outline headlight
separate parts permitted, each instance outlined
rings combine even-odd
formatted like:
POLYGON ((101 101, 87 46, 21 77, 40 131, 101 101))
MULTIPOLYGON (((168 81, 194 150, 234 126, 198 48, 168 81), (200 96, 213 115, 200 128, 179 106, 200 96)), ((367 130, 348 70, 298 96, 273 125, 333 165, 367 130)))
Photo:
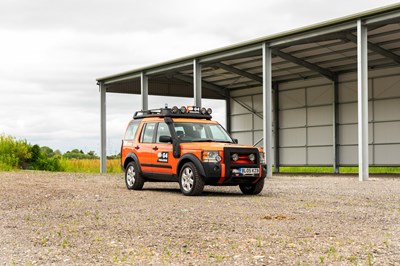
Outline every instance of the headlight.
POLYGON ((260 152, 259 154, 260 158, 260 162, 261 164, 265 164, 265 156, 263 152, 260 152))
POLYGON ((218 151, 203 151, 202 154, 202 161, 205 162, 220 162, 222 160, 221 156, 220 156, 218 151))

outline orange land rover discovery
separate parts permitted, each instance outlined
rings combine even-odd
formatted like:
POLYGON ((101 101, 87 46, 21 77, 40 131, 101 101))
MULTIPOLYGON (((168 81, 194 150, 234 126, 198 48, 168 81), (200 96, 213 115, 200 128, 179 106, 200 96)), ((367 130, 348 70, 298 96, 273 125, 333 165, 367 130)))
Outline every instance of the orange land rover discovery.
POLYGON ((264 155, 262 149, 251 146, 237 144, 237 140, 233 139, 218 122, 211 120, 211 109, 200 108, 191 106, 179 108, 175 106, 171 108, 163 108, 136 112, 128 126, 121 146, 121 165, 125 173, 125 181, 128 189, 140 190, 146 181, 170 181, 179 182, 180 188, 184 195, 198 195, 202 193, 205 185, 239 185, 241 191, 245 194, 259 194, 263 189, 266 172, 266 166, 264 162, 264 155))

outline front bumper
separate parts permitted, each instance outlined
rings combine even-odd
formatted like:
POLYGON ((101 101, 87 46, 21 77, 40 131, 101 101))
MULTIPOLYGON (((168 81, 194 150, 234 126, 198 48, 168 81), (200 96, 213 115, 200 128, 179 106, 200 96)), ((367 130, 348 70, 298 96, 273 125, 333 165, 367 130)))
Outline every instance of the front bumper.
MULTIPOLYGON (((205 176, 203 177, 207 185, 228 185, 249 184, 256 183, 261 179, 266 177, 267 169, 267 165, 261 165, 260 173, 255 175, 245 175, 232 171, 233 169, 228 171, 224 171, 227 166, 219 163, 203 163, 203 165, 205 176), (229 174, 223 177, 222 174, 224 172, 229 174)), ((245 167, 247 166, 242 166, 245 167)))

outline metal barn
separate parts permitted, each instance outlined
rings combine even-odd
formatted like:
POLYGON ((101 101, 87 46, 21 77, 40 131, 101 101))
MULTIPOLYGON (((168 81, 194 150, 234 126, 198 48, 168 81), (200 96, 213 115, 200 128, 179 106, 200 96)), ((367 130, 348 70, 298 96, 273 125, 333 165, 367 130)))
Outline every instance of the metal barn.
MULTIPOLYGON (((359 166, 359 181, 368 179, 368 166, 400 166, 400 3, 385 7, 298 29, 277 34, 206 52, 97 79, 100 88, 101 110, 101 172, 105 172, 106 152, 106 93, 141 94, 141 108, 147 109, 149 95, 192 97, 194 105, 201 106, 202 98, 222 99, 226 101, 227 130, 242 143, 248 143, 264 147, 268 166, 274 165, 274 171, 279 172, 279 166, 332 166, 337 174, 340 166, 359 166)), ((268 167, 268 176, 272 176, 272 167, 268 167)))

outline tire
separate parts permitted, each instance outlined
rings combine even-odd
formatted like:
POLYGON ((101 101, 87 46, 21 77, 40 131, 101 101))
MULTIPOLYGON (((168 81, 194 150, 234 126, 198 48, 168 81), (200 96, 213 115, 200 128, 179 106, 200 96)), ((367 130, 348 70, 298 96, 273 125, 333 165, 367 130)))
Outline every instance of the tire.
POLYGON ((183 166, 180 172, 179 179, 179 183, 181 191, 184 195, 189 196, 193 196, 200 195, 203 191, 205 183, 203 179, 199 174, 198 170, 195 165, 191 162, 186 162, 183 166))
POLYGON ((254 195, 258 194, 262 191, 264 186, 265 178, 263 178, 260 180, 255 184, 241 184, 239 185, 240 189, 241 190, 243 194, 248 195, 254 195))
POLYGON ((138 171, 138 168, 135 162, 133 161, 127 165, 125 172, 125 179, 126 187, 130 190, 140 190, 142 189, 144 184, 144 180, 143 178, 138 171))

